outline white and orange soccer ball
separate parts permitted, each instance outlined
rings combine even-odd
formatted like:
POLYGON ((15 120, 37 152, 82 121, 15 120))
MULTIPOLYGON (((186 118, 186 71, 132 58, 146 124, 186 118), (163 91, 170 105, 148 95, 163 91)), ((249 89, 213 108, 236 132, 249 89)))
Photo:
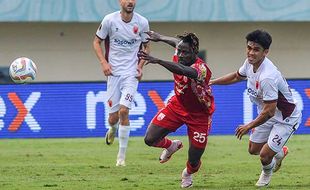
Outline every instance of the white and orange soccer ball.
POLYGON ((9 70, 9 74, 12 80, 16 83, 25 83, 33 81, 36 77, 37 72, 37 68, 35 64, 31 59, 25 57, 21 57, 16 59, 11 63, 9 70))

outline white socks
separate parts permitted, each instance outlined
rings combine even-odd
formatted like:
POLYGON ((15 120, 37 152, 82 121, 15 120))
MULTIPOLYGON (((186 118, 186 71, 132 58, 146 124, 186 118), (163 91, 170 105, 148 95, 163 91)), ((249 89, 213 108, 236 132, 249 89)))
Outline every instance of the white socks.
POLYGON ((119 145, 119 152, 117 158, 120 159, 125 160, 126 152, 129 138, 130 132, 130 126, 119 125, 118 131, 119 145))
POLYGON ((277 153, 274 157, 278 160, 284 157, 284 154, 283 147, 280 152, 277 153))
POLYGON ((275 158, 273 158, 271 163, 269 164, 264 166, 263 164, 262 168, 265 174, 271 174, 275 165, 275 158))

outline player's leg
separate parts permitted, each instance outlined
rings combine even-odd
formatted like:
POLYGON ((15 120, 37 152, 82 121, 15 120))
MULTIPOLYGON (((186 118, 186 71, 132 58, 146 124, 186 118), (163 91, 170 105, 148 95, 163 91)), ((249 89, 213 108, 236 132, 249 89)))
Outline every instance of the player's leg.
POLYGON ((119 117, 118 112, 113 112, 115 113, 110 113, 109 116, 108 121, 110 126, 108 131, 107 132, 105 137, 106 143, 107 145, 111 145, 114 141, 114 137, 115 138, 119 123, 119 117))
POLYGON ((119 147, 119 151, 117 157, 117 161, 116 165, 119 166, 125 166, 126 151, 127 151, 129 137, 130 135, 129 114, 129 108, 125 107, 127 106, 120 105, 119 116, 120 120, 120 124, 118 130, 119 147))
POLYGON ((158 112, 154 117, 146 132, 144 142, 149 146, 157 147, 162 148, 164 149, 162 153, 159 158, 160 162, 160 163, 164 163, 168 161, 174 153, 183 147, 182 142, 179 140, 170 140, 170 139, 166 137, 169 133, 174 131, 182 125, 184 123, 178 118, 177 114, 174 113, 171 108, 169 108, 165 107, 165 108, 158 112))
POLYGON ((138 80, 133 76, 127 76, 125 77, 121 77, 120 80, 120 85, 121 93, 120 104, 119 113, 120 123, 118 131, 119 143, 119 151, 117 157, 117 161, 116 165, 119 166, 125 166, 125 162, 126 154, 130 132, 129 111, 132 105, 134 98, 134 96, 137 90, 138 86, 138 80))
POLYGON ((277 164, 282 164, 277 161, 277 157, 282 157, 282 161, 285 155, 283 151, 284 147, 285 144, 296 129, 297 124, 292 126, 293 125, 289 125, 280 123, 278 123, 277 122, 273 124, 272 129, 269 136, 268 141, 261 150, 260 155, 262 166, 262 172, 260 178, 257 183, 256 185, 259 186, 265 186, 269 184, 273 173, 273 171, 276 167, 277 164))
POLYGON ((119 112, 118 114, 119 108, 119 103, 121 95, 119 83, 120 81, 119 77, 110 76, 108 77, 107 86, 107 102, 109 110, 109 116, 108 121, 109 125, 109 129, 106 134, 105 136, 106 144, 110 145, 114 142, 114 138, 115 138, 119 123, 119 112))
POLYGON ((164 148, 168 148, 171 145, 172 141, 165 137, 171 132, 171 131, 167 129, 156 125, 152 123, 150 123, 147 129, 144 139, 145 144, 149 146, 164 148))
POLYGON ((250 141, 249 142, 248 152, 252 155, 259 155, 260 152, 263 147, 266 143, 268 141, 261 143, 257 143, 250 141))
POLYGON ((276 163, 275 168, 274 166, 273 172, 277 172, 281 167, 283 159, 286 157, 289 152, 289 148, 287 146, 283 146, 283 148, 274 156, 276 163))
POLYGON ((265 152, 268 148, 267 142, 273 125, 276 122, 271 119, 265 123, 257 127, 253 130, 251 132, 249 146, 249 153, 253 155, 260 155, 260 157, 262 165, 262 171, 259 179, 256 184, 256 186, 265 186, 269 184, 271 177, 272 173, 272 169, 274 166, 274 162, 271 163, 272 159, 271 160, 269 159, 268 161, 268 154, 265 152))
POLYGON ((263 146, 267 143, 270 132, 271 132, 272 126, 275 123, 271 121, 267 121, 267 122, 255 128, 251 131, 251 135, 250 135, 248 151, 251 155, 259 155, 263 146))
POLYGON ((255 185, 259 187, 266 186, 270 183, 273 172, 273 168, 275 167, 275 159, 273 159, 276 152, 275 152, 271 149, 267 143, 263 146, 263 147, 260 153, 260 158, 262 166, 262 171, 259 179, 255 185))
POLYGON ((186 188, 191 187, 193 183, 192 178, 192 174, 196 173, 199 169, 201 165, 201 156, 203 155, 205 148, 199 148, 192 145, 192 143, 190 143, 190 145, 188 153, 188 160, 186 164, 186 168, 182 171, 182 177, 181 186, 182 188, 186 188))
POLYGON ((211 127, 211 116, 207 116, 203 115, 199 114, 201 115, 195 115, 187 119, 188 133, 189 141, 188 160, 186 164, 186 168, 183 170, 182 175, 181 187, 183 188, 187 188, 192 186, 193 182, 192 175, 198 171, 201 165, 201 158, 207 145, 208 137, 209 132, 211 127), (191 122, 190 118, 194 118, 191 122))
POLYGON ((160 163, 164 163, 168 161, 174 153, 183 147, 182 142, 179 140, 170 140, 170 139, 166 137, 171 131, 168 129, 156 125, 152 123, 148 126, 148 128, 144 140, 147 145, 164 149, 159 158, 160 163))
POLYGON ((280 123, 277 123, 272 131, 270 136, 273 137, 271 141, 275 141, 279 147, 268 141, 268 142, 272 147, 277 153, 274 157, 274 158, 276 162, 273 172, 277 172, 280 168, 282 164, 283 159, 286 157, 289 151, 288 147, 284 145, 286 144, 286 143, 293 134, 298 128, 300 123, 301 117, 299 118, 290 118, 288 123, 284 125, 280 123))

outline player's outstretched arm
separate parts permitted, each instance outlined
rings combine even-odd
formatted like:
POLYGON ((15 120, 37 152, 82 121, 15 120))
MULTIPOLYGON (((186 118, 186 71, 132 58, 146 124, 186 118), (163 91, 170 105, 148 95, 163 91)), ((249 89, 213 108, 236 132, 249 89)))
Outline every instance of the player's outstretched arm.
POLYGON ((197 71, 194 68, 180 64, 175 64, 177 63, 162 60, 151 56, 142 51, 141 50, 138 54, 138 57, 145 60, 149 63, 157 64, 161 65, 167 69, 168 70, 176 74, 186 76, 190 78, 197 79, 198 75, 197 71))
POLYGON ((221 77, 214 79, 210 80, 209 85, 215 85, 213 84, 222 85, 226 85, 235 83, 245 79, 246 78, 241 77, 238 73, 239 72, 234 72, 230 73, 221 77))
POLYGON ((149 31, 145 33, 148 34, 149 37, 146 39, 154 42, 158 42, 160 41, 168 44, 172 46, 173 47, 177 47, 175 46, 179 43, 180 39, 174 37, 166 36, 163 35, 159 33, 153 31, 149 31))

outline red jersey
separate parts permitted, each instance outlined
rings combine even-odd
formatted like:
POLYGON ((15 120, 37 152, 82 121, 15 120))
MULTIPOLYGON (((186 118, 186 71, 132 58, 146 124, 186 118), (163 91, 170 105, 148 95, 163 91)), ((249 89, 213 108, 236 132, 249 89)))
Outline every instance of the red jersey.
MULTIPOLYGON (((181 109, 175 110, 174 111, 180 114, 202 112, 206 113, 210 116, 214 111, 215 107, 214 102, 214 98, 212 94, 212 88, 208 85, 211 77, 212 73, 205 62, 199 58, 197 58, 194 64, 190 66, 197 71, 198 75, 197 79, 192 79, 185 76, 181 75, 174 74, 174 80, 175 84, 174 87, 175 95, 171 98, 169 102, 173 104, 176 107, 181 109)), ((177 62, 177 56, 173 57, 174 62, 177 62)))

